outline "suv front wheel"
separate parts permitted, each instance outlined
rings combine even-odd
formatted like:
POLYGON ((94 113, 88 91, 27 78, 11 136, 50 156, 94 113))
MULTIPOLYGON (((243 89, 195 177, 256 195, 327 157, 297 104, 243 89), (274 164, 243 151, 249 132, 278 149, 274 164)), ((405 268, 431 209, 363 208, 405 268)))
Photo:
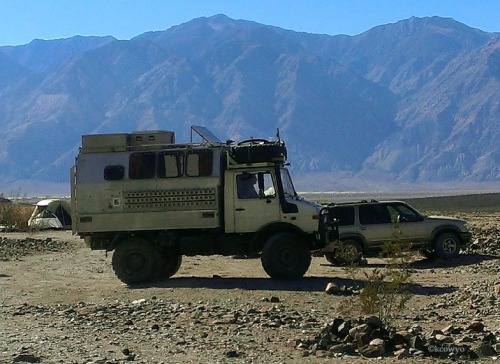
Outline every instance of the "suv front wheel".
POLYGON ((460 242, 458 238, 455 234, 451 233, 442 233, 436 238, 434 246, 436 255, 441 258, 452 258, 458 256, 460 251, 460 242))

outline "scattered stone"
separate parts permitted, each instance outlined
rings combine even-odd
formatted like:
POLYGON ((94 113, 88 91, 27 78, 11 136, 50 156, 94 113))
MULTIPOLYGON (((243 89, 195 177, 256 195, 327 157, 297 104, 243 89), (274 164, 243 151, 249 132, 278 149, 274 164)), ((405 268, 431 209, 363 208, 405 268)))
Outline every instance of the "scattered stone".
POLYGON ((397 359, 403 359, 411 357, 409 350, 405 348, 398 350, 394 352, 394 357, 395 355, 397 359))
POLYGON ((225 357, 230 358, 237 358, 241 356, 241 354, 235 350, 230 350, 225 353, 225 357))
POLYGON ((363 333, 366 334, 370 334, 371 330, 370 326, 366 324, 361 324, 349 330, 349 335, 353 338, 354 338, 358 335, 363 333))
POLYGON ((474 321, 470 323, 467 328, 472 331, 478 332, 482 332, 484 329, 484 325, 482 322, 478 321, 474 321))
POLYGON ((373 358, 381 356, 385 353, 385 344, 383 340, 379 339, 374 339, 376 340, 373 340, 367 345, 359 347, 358 348, 359 353, 364 357, 373 358))
POLYGON ((41 358, 31 354, 20 354, 15 357, 14 356, 13 362, 16 363, 39 363, 41 362, 41 358))
POLYGON ((411 337, 409 341, 409 344, 411 348, 421 351, 425 351, 426 349, 425 345, 423 341, 419 335, 414 335, 416 336, 411 337))
POLYGON ((331 282, 327 284, 325 291, 328 294, 334 294, 334 295, 339 293, 340 291, 340 289, 338 285, 332 282, 331 282))
POLYGON ((474 352, 480 357, 491 357, 497 355, 497 353, 493 347, 492 345, 486 344, 484 345, 482 345, 474 349, 474 352))

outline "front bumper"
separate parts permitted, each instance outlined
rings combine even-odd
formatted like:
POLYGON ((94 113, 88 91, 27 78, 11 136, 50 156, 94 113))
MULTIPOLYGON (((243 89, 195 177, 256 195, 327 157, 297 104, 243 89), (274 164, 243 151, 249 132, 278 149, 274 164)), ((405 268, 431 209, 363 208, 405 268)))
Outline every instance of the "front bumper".
POLYGON ((318 230, 320 237, 321 242, 322 240, 322 247, 326 247, 332 242, 338 240, 339 234, 338 222, 333 213, 333 210, 327 207, 321 208, 319 226, 318 230))
POLYGON ((460 240, 462 245, 466 245, 469 244, 472 239, 472 233, 470 232, 461 232, 460 235, 460 240))

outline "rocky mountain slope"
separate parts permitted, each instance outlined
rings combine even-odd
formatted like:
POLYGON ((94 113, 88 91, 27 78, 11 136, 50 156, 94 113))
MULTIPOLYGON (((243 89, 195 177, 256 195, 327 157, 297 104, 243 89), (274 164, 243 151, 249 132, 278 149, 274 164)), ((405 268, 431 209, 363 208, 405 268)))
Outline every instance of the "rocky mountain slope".
POLYGON ((218 15, 213 17, 196 19, 160 32, 145 33, 129 41, 119 41, 111 37, 80 37, 49 41, 36 40, 26 46, 0 47, 0 154, 0 184, 6 192, 21 184, 34 186, 37 181, 67 185, 68 175, 83 134, 103 132, 129 132, 142 129, 164 129, 176 131, 178 141, 188 141, 190 124, 206 125, 221 138, 272 137, 278 127, 287 145, 294 175, 301 177, 302 189, 334 189, 342 182, 351 187, 368 183, 439 182, 457 181, 498 183, 500 179, 500 107, 500 38, 498 33, 486 33, 449 19, 437 18, 414 18, 376 27, 356 36, 333 36, 299 33, 218 15))

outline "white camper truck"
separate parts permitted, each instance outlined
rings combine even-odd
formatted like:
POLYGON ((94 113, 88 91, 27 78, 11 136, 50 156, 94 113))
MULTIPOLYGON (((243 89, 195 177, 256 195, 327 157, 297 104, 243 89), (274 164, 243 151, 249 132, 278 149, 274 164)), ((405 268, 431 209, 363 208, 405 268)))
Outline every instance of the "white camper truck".
POLYGON ((176 144, 173 132, 154 131, 118 134, 84 135, 79 153, 72 171, 72 188, 73 232, 86 240, 91 249, 113 250, 112 266, 119 279, 130 285, 171 277, 179 270, 183 255, 260 255, 263 267, 270 277, 278 279, 301 278, 309 268, 312 252, 323 248, 338 237, 338 230, 329 208, 305 200, 297 195, 285 163, 287 155, 284 143, 280 140, 250 139, 236 144, 230 141, 223 143, 204 127, 192 126, 190 143, 176 144), (193 135, 201 141, 193 142, 193 135))

